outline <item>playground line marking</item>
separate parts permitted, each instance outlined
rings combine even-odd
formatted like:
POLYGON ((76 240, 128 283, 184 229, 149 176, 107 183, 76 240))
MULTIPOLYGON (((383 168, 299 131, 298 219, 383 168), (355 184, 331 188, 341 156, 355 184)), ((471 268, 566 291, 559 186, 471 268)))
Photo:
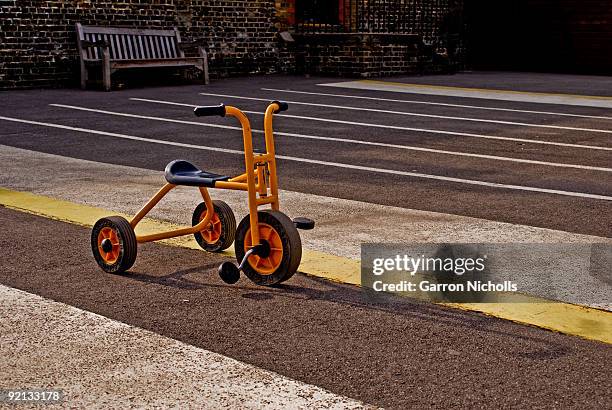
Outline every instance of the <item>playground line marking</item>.
POLYGON ((366 100, 423 105, 473 109, 491 111, 500 111, 518 113, 561 116, 585 118, 593 119, 612 120, 612 117, 570 113, 518 109, 472 105, 446 103, 438 102, 415 100, 394 99, 368 96, 362 96, 346 94, 325 93, 311 92, 299 90, 268 88, 261 87, 261 90, 266 91, 311 95, 332 97, 337 98, 349 98, 366 100))
MULTIPOLYGON (((534 144, 547 145, 595 150, 612 151, 612 147, 597 146, 559 142, 544 140, 536 140, 524 138, 508 137, 493 135, 471 133, 420 128, 371 123, 358 122, 317 117, 300 116, 288 114, 276 114, 275 116, 319 121, 376 128, 391 129, 395 130, 421 132, 439 135, 447 135, 486 139, 519 142, 534 144)), ((153 99, 149 99, 133 97, 129 100, 177 106, 196 107, 199 105, 184 103, 153 99)), ((275 135, 280 135, 303 138, 326 139, 331 140, 327 137, 323 137, 275 131, 275 135)), ((217 128, 230 128, 218 124, 198 123, 199 125, 217 128)), ((252 111, 242 111, 251 114, 262 115, 265 113, 252 111)), ((365 142, 362 140, 348 140, 354 143, 360 143, 365 142)), ((57 104, 49 104, 58 107, 69 107, 69 106, 57 104)), ((141 115, 133 114, 128 115, 135 117, 147 117, 141 115)), ((258 130, 252 130, 253 133, 261 133, 264 131, 258 130)), ((176 122, 180 120, 168 119, 168 121, 176 122)), ((195 121, 182 121, 191 124, 195 121)), ((241 129, 238 127, 233 127, 233 129, 241 129)))
MULTIPOLYGON (((305 139, 330 141, 351 144, 372 146, 431 153, 441 155, 459 156, 473 158, 498 161, 503 161, 545 166, 577 169, 593 171, 612 172, 612 168, 566 163, 558 163, 520 158, 490 155, 467 152, 443 150, 423 147, 386 143, 335 137, 318 136, 301 134, 276 132, 277 135, 281 135, 305 139)), ((205 127, 212 126, 216 126, 216 124, 211 124, 151 116, 95 109, 91 108, 61 104, 50 104, 50 106, 61 108, 91 112, 103 114, 159 121, 182 123, 189 125, 197 125, 205 127)), ((330 122, 336 122, 357 125, 368 125, 363 123, 334 120, 323 120, 319 118, 279 114, 282 117, 315 120, 320 120, 330 122)), ((243 113, 263 115, 262 113, 253 111, 243 110, 243 113)), ((252 132, 262 134, 262 130, 252 129, 252 132)), ((187 106, 196 107, 195 105, 184 104, 187 106)), ((233 128, 239 130, 239 126, 233 128)), ((612 151, 612 147, 607 149, 612 151)), ((171 103, 175 105, 179 103, 171 103)))
MULTIPOLYGON (((527 127, 553 129, 577 131, 612 134, 612 130, 588 128, 566 126, 529 123, 510 121, 488 119, 468 117, 464 117, 440 115, 400 111, 371 108, 352 106, 347 106, 318 103, 312 103, 300 101, 288 101, 283 101, 291 104, 327 108, 342 109, 346 110, 374 112, 376 113, 419 117, 423 117, 439 119, 488 123, 527 127)), ((225 94, 209 93, 198 93, 201 95, 237 99, 261 101, 268 101, 268 98, 264 98, 241 96, 225 94)))
MULTIPOLYGON (((445 303, 441 305, 464 310, 480 312, 492 316, 584 338, 612 344, 612 312, 576 305, 523 295, 524 303, 445 303)), ((116 213, 104 209, 24 192, 0 188, 0 206, 19 211, 51 219, 91 228, 97 219, 116 213)), ((299 271, 308 275, 357 286, 361 285, 360 261, 311 250, 305 249, 299 271)), ((149 233, 162 230, 176 228, 175 224, 146 218, 139 225, 138 233, 149 233)), ((159 241, 168 245, 192 249, 200 249, 192 236, 188 236, 159 241)), ((233 252, 224 252, 228 256, 232 256, 233 252)))
MULTIPOLYGON (((463 184, 513 190, 560 195, 600 200, 612 201, 612 196, 587 193, 526 186, 459 178, 440 175, 428 174, 391 169, 380 168, 318 160, 307 158, 282 155, 276 155, 277 160, 282 160, 340 168, 357 170, 361 171, 442 181, 463 184)), ((98 135, 155 144, 175 146, 186 148, 244 156, 244 152, 240 150, 191 144, 174 141, 162 140, 110 132, 70 126, 53 123, 41 122, 10 117, 0 116, 0 120, 67 130, 83 133, 98 135)), ((174 122, 179 120, 170 120, 174 122)))

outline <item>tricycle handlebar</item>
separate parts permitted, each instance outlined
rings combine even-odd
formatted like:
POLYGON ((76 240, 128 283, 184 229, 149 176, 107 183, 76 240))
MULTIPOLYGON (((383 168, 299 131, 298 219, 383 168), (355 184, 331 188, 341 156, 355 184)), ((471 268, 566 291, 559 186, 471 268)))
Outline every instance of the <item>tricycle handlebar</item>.
POLYGON ((221 104, 213 106, 202 106, 194 108, 194 114, 199 117, 202 116, 209 116, 218 115, 224 117, 226 114, 226 108, 224 104, 221 104))
POLYGON ((279 107, 280 108, 273 113, 277 113, 288 110, 288 105, 286 102, 276 101, 277 100, 273 101, 272 100, 271 104, 276 103, 279 107))
MULTIPOLYGON (((194 114, 199 117, 204 116, 211 116, 218 115, 224 117, 226 114, 226 108, 224 104, 221 104, 213 106, 199 106, 194 109, 194 114)), ((277 101, 273 101, 269 104, 277 104, 279 108, 273 112, 276 113, 274 114, 284 111, 288 110, 288 104, 285 102, 277 101)))

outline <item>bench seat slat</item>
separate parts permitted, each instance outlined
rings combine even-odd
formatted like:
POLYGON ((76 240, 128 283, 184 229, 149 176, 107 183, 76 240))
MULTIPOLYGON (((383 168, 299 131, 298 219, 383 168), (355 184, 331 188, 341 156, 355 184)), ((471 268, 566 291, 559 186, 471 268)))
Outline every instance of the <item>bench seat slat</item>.
POLYGON ((150 67, 165 66, 169 67, 174 66, 174 67, 187 66, 193 66, 194 64, 198 64, 202 62, 203 58, 199 57, 188 57, 184 58, 155 59, 135 60, 117 60, 111 62, 111 68, 125 68, 150 67))
MULTIPOLYGON (((110 60, 110 65, 122 66, 126 64, 136 64, 143 65, 148 62, 150 62, 153 64, 171 64, 177 62, 183 62, 185 61, 190 63, 195 62, 200 62, 204 57, 178 57, 176 58, 138 59, 132 59, 110 60)), ((98 65, 102 64, 102 60, 84 60, 89 65, 98 65)))

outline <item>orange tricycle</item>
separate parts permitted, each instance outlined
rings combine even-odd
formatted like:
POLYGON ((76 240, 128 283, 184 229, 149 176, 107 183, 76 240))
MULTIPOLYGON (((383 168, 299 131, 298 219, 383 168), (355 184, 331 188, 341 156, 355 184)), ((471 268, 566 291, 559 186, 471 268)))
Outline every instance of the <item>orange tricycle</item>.
POLYGON ((272 285, 288 280, 297 270, 301 261, 302 249, 300 236, 297 229, 312 229, 315 221, 303 217, 292 220, 280 210, 272 119, 274 114, 288 109, 287 103, 275 101, 268 105, 264 118, 265 153, 254 153, 250 123, 246 115, 236 107, 223 105, 197 107, 194 111, 196 116, 232 116, 241 123, 244 147, 245 172, 235 177, 225 176, 202 170, 186 160, 174 160, 165 167, 166 183, 130 221, 120 216, 113 216, 102 218, 96 222, 92 230, 91 243, 94 257, 99 266, 108 273, 122 273, 130 269, 136 260, 138 244, 185 235, 194 235, 196 241, 205 251, 220 252, 234 244, 238 266, 230 262, 223 262, 219 268, 220 277, 227 283, 238 282, 241 270, 250 280, 259 285, 272 285), (203 201, 193 211, 192 226, 148 235, 136 235, 135 229, 140 221, 155 207, 164 196, 176 186, 191 186, 199 188, 203 201), (247 191, 249 213, 237 226, 233 211, 226 202, 211 199, 207 188, 238 190, 247 191))

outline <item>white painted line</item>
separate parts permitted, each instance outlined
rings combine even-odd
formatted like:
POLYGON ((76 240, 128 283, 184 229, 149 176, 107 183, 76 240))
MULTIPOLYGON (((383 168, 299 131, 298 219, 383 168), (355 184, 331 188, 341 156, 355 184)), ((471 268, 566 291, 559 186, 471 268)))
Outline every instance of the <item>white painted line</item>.
POLYGON ((188 407, 202 409, 236 408, 253 409, 319 408, 352 409, 368 407, 363 403, 249 364, 84 310, 0 284, 0 328, 6 330, 2 335, 2 362, 0 366, 4 387, 50 386, 63 389, 63 408, 176 408, 188 403, 188 407))
POLYGON ((469 105, 445 103, 425 101, 394 99, 365 96, 361 96, 342 94, 324 93, 310 92, 293 90, 269 88, 261 88, 261 90, 288 93, 345 98, 360 99, 374 101, 393 102, 410 104, 438 106, 474 109, 493 111, 500 111, 522 113, 548 115, 574 117, 607 120, 612 120, 612 117, 581 114, 541 111, 492 107, 469 105))
MULTIPOLYGON (((590 166, 586 165, 558 163, 498 156, 442 150, 411 146, 367 141, 354 140, 342 138, 317 136, 279 132, 275 134, 306 139, 322 140, 355 144, 362 145, 376 146, 399 149, 448 155, 512 162, 566 168, 580 169, 585 170, 607 172, 612 172, 612 168, 590 166)), ((51 106, 76 110, 119 116, 143 119, 209 127, 218 128, 218 124, 211 124, 191 121, 179 120, 161 117, 157 117, 126 113, 95 109, 83 107, 60 104, 48 104, 51 106)), ((244 113, 263 115, 263 113, 251 111, 243 111, 244 113)), ((262 130, 251 129, 253 133, 264 134, 262 130)), ((231 126, 220 126, 226 130, 231 126)), ((230 129, 241 130, 238 126, 230 129)), ((186 106, 195 107, 195 105, 183 104, 186 106)))
POLYGON ((117 133, 103 131, 76 127, 69 126, 58 124, 21 119, 10 117, 0 116, 0 120, 15 122, 48 127, 92 134, 107 136, 143 142, 166 145, 177 146, 179 147, 232 154, 244 155, 244 151, 214 147, 209 147, 192 144, 169 141, 163 140, 159 140, 117 133))
MULTIPOLYGON (((482 119, 466 117, 447 116, 439 115, 386 110, 349 106, 345 106, 317 103, 312 103, 284 100, 288 103, 291 104, 340 109, 356 111, 363 111, 388 114, 408 116, 423 117, 463 121, 489 123, 518 126, 553 129, 579 131, 599 133, 612 134, 612 130, 607 130, 587 128, 538 124, 507 121, 482 119)), ((200 95, 209 96, 213 96, 236 99, 254 100, 261 101, 271 101, 267 98, 260 98, 221 94, 209 93, 199 93, 200 95)))
MULTIPOLYGON (((416 128, 368 123, 330 119, 326 119, 315 117, 298 116, 289 114, 277 114, 274 116, 281 116, 289 118, 303 119, 327 122, 370 127, 377 128, 392 129, 406 131, 411 131, 444 135, 463 136, 476 138, 498 140, 527 143, 567 147, 583 149, 599 150, 604 151, 612 151, 612 147, 606 147, 547 141, 536 140, 480 134, 416 128)), ((171 105, 193 107, 197 105, 159 100, 139 98, 130 98, 130 100, 171 105)), ((277 133, 280 135, 296 136, 300 134, 277 133)), ((262 115, 260 112, 248 111, 244 112, 262 115)))
MULTIPOLYGON (((473 180, 412 172, 362 166, 351 164, 337 163, 304 158, 280 155, 276 155, 277 159, 310 164, 316 164, 339 168, 359 170, 369 172, 395 175, 434 180, 463 184, 521 191, 542 193, 566 196, 600 200, 612 201, 612 196, 534 187, 497 183, 477 180, 473 180)), ((0 120, 74 131, 79 132, 106 136, 163 145, 176 146, 186 148, 240 155, 244 155, 243 151, 214 147, 210 147, 164 140, 159 140, 122 134, 49 123, 22 119, 11 117, 0 116, 0 120)))
POLYGON ((366 81, 353 81, 319 84, 318 86, 334 87, 366 90, 387 91, 403 93, 434 95, 471 98, 523 102, 592 107, 605 108, 612 108, 612 98, 608 97, 587 96, 563 94, 553 94, 498 90, 493 90, 455 87, 397 83, 380 81, 366 81))

